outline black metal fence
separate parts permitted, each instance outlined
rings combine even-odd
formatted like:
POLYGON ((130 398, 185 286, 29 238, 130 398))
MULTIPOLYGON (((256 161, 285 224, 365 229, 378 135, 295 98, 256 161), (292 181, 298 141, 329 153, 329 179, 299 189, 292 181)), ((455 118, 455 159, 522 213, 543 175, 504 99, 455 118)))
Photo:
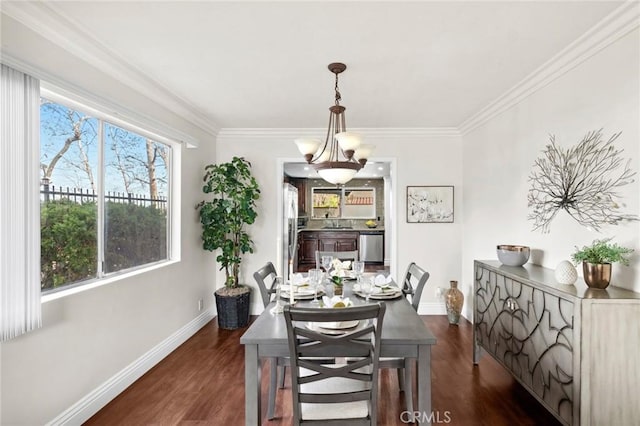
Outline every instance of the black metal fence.
MULTIPOLYGON (((57 188, 53 185, 41 185, 40 196, 41 202, 48 202, 65 199, 78 203, 95 202, 97 199, 97 195, 94 190, 78 188, 72 188, 68 187, 64 188, 59 187, 57 188)), ((121 203, 126 203, 141 206, 152 206, 156 208, 166 210, 167 198, 163 196, 155 198, 146 197, 141 195, 128 193, 112 192, 106 192, 105 197, 106 201, 111 201, 121 203)))

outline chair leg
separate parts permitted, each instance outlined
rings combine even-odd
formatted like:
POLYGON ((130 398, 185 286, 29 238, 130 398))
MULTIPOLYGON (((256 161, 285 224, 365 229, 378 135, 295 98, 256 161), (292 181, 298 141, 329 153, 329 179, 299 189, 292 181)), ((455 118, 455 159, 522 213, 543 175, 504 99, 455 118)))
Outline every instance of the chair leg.
POLYGON ((404 374, 403 368, 397 368, 396 374, 397 372, 398 383, 399 389, 400 391, 404 391, 405 387, 404 374))
POLYGON ((280 389, 284 388, 285 379, 286 371, 286 366, 282 365, 278 366, 278 376, 279 380, 278 381, 278 386, 280 389))
POLYGON ((270 420, 274 418, 275 404, 276 393, 277 379, 278 371, 277 358, 269 358, 270 368, 270 378, 268 399, 267 412, 267 418, 270 420))
POLYGON ((404 363, 404 392, 406 408, 409 412, 413 413, 413 395, 412 391, 413 387, 413 374, 412 376, 413 360, 410 358, 405 358, 404 363))

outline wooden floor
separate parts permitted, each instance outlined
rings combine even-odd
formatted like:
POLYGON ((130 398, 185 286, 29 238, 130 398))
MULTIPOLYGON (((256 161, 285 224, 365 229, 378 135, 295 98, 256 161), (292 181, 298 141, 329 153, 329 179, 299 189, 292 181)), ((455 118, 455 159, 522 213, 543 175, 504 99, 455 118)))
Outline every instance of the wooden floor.
MULTIPOLYGON (((85 423, 87 425, 216 425, 235 426, 244 424, 244 351, 238 341, 244 330, 229 331, 218 329, 217 322, 213 320, 166 358, 85 423)), ((504 425, 558 425, 559 423, 500 366, 488 356, 484 357, 478 366, 473 367, 471 355, 471 325, 463 319, 459 326, 450 326, 445 316, 424 316, 423 320, 439 340, 432 353, 433 423, 468 426, 477 425, 497 426, 504 425)), ((404 408, 394 371, 382 370, 381 375, 381 395, 379 399, 379 425, 402 425, 401 414, 404 408)), ((263 425, 291 425, 291 397, 287 373, 286 387, 278 392, 276 412, 277 418, 271 421, 265 419, 263 425)), ((263 416, 265 412, 268 374, 264 374, 262 384, 263 416)))

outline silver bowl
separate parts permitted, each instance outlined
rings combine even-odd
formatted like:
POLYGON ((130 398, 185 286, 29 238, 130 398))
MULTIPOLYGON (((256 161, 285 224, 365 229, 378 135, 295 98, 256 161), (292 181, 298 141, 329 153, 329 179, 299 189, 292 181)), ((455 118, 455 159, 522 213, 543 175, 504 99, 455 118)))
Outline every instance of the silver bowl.
POLYGON ((529 259, 530 253, 530 249, 528 246, 510 245, 497 245, 497 253, 498 259, 503 265, 512 266, 523 266, 529 259))

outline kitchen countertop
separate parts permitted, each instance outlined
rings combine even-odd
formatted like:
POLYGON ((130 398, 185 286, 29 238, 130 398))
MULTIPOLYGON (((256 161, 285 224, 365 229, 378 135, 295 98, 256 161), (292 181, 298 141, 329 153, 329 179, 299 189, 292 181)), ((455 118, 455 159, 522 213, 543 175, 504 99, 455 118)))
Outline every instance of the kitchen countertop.
POLYGON ((298 231, 301 232, 308 232, 312 231, 317 232, 323 231, 321 232, 384 232, 384 227, 369 228, 365 226, 365 227, 341 228, 312 228, 308 227, 304 228, 299 228, 298 231))

